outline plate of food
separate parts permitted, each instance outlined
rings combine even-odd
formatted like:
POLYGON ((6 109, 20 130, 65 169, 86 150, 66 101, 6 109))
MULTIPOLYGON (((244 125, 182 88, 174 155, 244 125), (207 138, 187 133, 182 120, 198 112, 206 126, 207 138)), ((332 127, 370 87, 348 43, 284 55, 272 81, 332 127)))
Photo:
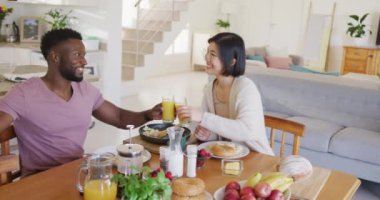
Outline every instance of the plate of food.
MULTIPOLYGON (((231 199, 251 199, 246 197, 242 198, 244 196, 255 196, 256 199, 267 199, 268 197, 264 198, 260 196, 262 195, 267 196, 267 195, 280 197, 278 196, 283 196, 283 198, 278 198, 279 199, 290 200, 291 195, 291 191, 290 188, 289 188, 283 192, 281 192, 278 190, 266 190, 266 188, 260 188, 254 189, 250 188, 246 189, 244 186, 246 180, 242 181, 238 181, 240 182, 232 181, 228 183, 224 186, 218 189, 214 194, 214 199, 216 200, 231 199), (224 196, 230 196, 228 197, 224 198, 226 197, 224 196), (277 194, 272 194, 272 193, 276 193, 277 194)), ((272 197, 275 199, 278 199, 276 198, 272 197)))
MULTIPOLYGON (((114 159, 113 163, 116 164, 117 159, 116 159, 118 154, 117 151, 117 146, 105 146, 95 150, 93 153, 96 154, 107 154, 114 158, 114 159)), ((145 149, 143 151, 143 161, 144 163, 151 159, 151 153, 145 149)))
POLYGON ((237 143, 225 141, 209 141, 211 142, 206 142, 199 145, 197 149, 206 149, 210 152, 212 157, 216 158, 225 159, 223 158, 233 159, 240 158, 245 156, 249 154, 250 150, 245 146, 237 143))
MULTIPOLYGON (((168 123, 157 123, 153 124, 148 124, 144 126, 140 127, 139 132, 141 138, 146 141, 151 143, 167 145, 169 141, 169 138, 167 132, 167 128, 168 128, 175 125, 174 124, 168 123)), ((183 135, 186 139, 187 140, 191 133, 191 132, 188 128, 184 127, 184 131, 183 135)))

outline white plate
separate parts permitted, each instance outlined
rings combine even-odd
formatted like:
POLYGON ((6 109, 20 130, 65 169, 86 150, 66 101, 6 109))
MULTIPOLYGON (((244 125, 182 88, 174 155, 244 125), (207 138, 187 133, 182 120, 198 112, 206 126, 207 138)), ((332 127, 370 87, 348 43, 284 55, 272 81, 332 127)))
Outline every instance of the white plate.
MULTIPOLYGON (((97 154, 104 153, 110 153, 116 156, 118 154, 117 151, 117 146, 106 146, 102 147, 98 149, 96 149, 93 153, 97 154)), ((143 161, 144 163, 151 159, 151 153, 148 151, 144 149, 143 152, 143 161)))
MULTIPOLYGON (((223 200, 224 194, 225 186, 224 186, 220 188, 214 193, 213 197, 214 195, 215 200, 223 200)), ((284 198, 285 200, 289 200, 291 196, 291 192, 290 188, 284 192, 284 198)), ((238 182, 242 188, 246 181, 245 179, 244 181, 240 181, 238 182)))
POLYGON ((237 150, 237 152, 235 155, 231 156, 222 157, 220 156, 216 156, 211 153, 212 157, 216 158, 225 159, 223 158, 233 159, 240 158, 245 156, 249 154, 250 152, 250 150, 246 146, 236 143, 225 141, 209 141, 211 142, 206 142, 199 145, 198 148, 199 149, 210 149, 207 147, 217 144, 223 144, 235 146, 237 150))
POLYGON ((209 193, 210 192, 204 191, 205 195, 205 200, 213 200, 213 196, 209 193))

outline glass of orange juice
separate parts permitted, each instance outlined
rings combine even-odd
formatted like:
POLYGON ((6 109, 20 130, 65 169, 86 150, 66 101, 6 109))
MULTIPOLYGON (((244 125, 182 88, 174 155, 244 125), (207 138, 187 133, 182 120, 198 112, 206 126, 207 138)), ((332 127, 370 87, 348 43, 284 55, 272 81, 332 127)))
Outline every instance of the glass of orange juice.
POLYGON ((86 183, 84 187, 84 200, 115 200, 116 198, 117 191, 117 187, 116 183, 109 181, 111 180, 98 179, 96 180, 91 180, 87 182, 86 183))
MULTIPOLYGON (((185 97, 180 96, 176 96, 174 101, 175 103, 175 107, 177 110, 180 106, 187 105, 187 98, 185 97)), ((190 122, 190 118, 186 117, 182 117, 178 115, 178 119, 180 124, 183 126, 188 126, 189 122, 190 122)))
POLYGON ((162 106, 163 110, 162 119, 164 123, 173 123, 173 122, 175 118, 175 107, 174 100, 173 96, 166 96, 162 97, 162 106))

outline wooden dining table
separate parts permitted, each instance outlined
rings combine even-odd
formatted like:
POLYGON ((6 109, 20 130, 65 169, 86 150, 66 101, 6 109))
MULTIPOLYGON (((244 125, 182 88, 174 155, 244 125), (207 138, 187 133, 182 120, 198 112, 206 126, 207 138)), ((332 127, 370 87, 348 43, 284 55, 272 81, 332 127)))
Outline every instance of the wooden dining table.
MULTIPOLYGON (((83 196, 76 190, 77 170, 84 159, 79 159, 68 163, 45 171, 22 179, 18 181, 0 187, 0 200, 60 200, 82 200, 83 196)), ((221 165, 221 160, 217 159, 211 159, 207 161, 205 166, 197 170, 197 177, 203 179, 205 183, 207 191, 212 194, 219 188, 223 186, 230 181, 234 180, 238 181, 246 179, 255 172, 267 172, 274 171, 279 161, 279 158, 258 153, 252 152, 241 159, 244 164, 244 169, 240 176, 222 176, 221 165)), ((334 199, 341 200, 351 199, 353 195, 359 187, 360 183, 359 179, 352 175, 338 171, 332 170, 328 179, 317 197, 318 200, 334 199)), ((151 159, 144 164, 154 169, 159 167, 159 156, 153 153, 151 159)))

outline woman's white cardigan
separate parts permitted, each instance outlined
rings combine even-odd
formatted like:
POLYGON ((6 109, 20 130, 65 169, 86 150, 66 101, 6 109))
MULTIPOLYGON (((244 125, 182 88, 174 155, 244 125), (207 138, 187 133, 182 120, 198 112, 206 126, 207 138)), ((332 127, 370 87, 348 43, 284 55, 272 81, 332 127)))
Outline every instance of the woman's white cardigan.
POLYGON ((213 97, 213 82, 216 80, 210 82, 205 86, 202 107, 204 114, 200 124, 203 127, 213 132, 207 140, 216 140, 218 135, 231 140, 232 141, 244 144, 252 150, 269 155, 274 155, 273 151, 270 146, 266 135, 262 103, 260 94, 255 84, 249 79, 243 76, 240 76, 235 78, 230 90, 229 103, 229 119, 216 115, 215 112, 213 97))

